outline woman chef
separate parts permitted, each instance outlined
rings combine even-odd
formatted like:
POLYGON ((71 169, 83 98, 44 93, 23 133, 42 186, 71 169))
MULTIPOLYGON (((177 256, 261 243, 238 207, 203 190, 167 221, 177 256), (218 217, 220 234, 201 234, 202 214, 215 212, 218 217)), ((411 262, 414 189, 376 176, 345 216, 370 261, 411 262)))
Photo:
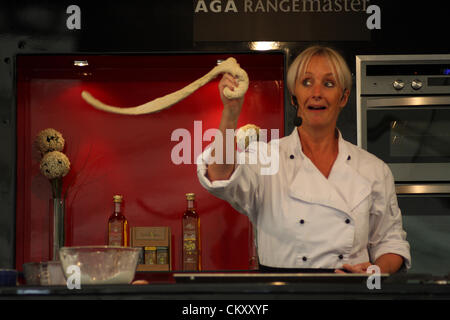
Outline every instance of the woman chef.
MULTIPOLYGON (((288 70, 287 84, 292 97, 292 102, 297 108, 297 114, 303 121, 301 126, 295 128, 291 134, 279 140, 279 170, 273 175, 264 175, 251 164, 226 164, 214 163, 207 165, 199 161, 198 176, 201 183, 211 194, 227 201, 238 211, 248 216, 257 229, 257 241, 259 261, 262 268, 284 268, 331 269, 337 272, 349 272, 364 273, 371 264, 377 265, 382 273, 394 273, 402 267, 410 268, 410 250, 402 224, 402 217, 397 202, 392 173, 386 164, 371 154, 344 140, 336 127, 338 116, 348 101, 351 85, 351 75, 349 69, 341 55, 329 47, 314 46, 305 50, 297 57, 288 70)), ((225 74, 218 85, 224 107, 219 129, 224 136, 227 129, 236 129, 239 115, 243 104, 243 99, 227 99, 222 92, 224 87, 234 88, 237 84, 231 75, 225 74)), ((214 148, 207 148, 203 154, 203 160, 214 155, 214 148)), ((226 156, 226 149, 223 145, 224 160, 226 156)))

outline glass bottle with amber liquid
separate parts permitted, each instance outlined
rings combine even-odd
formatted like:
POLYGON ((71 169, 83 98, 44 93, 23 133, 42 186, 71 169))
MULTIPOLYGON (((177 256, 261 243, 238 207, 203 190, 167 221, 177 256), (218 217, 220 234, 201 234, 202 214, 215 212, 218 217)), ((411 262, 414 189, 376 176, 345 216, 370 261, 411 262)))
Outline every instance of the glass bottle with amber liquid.
POLYGON ((128 240, 129 232, 128 222, 124 215, 123 216, 121 209, 123 196, 119 195, 114 195, 113 198, 114 207, 114 211, 109 218, 108 223, 108 245, 115 246, 122 246, 127 247, 129 244, 128 240))
POLYGON ((187 208, 183 215, 182 222, 182 265, 184 271, 200 271, 201 269, 200 225, 200 220, 196 211, 195 204, 195 193, 186 193, 187 204, 187 208))

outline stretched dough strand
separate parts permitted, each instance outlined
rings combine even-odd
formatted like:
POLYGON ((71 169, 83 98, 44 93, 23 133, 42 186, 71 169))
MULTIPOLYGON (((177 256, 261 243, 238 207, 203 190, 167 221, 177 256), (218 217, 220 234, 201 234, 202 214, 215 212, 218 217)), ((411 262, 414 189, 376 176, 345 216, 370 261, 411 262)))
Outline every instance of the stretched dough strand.
POLYGON ((112 113, 130 115, 139 115, 157 112, 167 108, 177 103, 191 94, 201 87, 215 78, 220 74, 225 73, 229 73, 236 77, 238 81, 238 85, 233 91, 226 87, 223 92, 228 99, 240 98, 245 94, 248 88, 249 82, 248 76, 245 70, 241 69, 236 60, 232 56, 214 68, 205 75, 183 88, 179 90, 148 102, 142 105, 128 108, 122 108, 105 104, 95 98, 88 91, 83 91, 81 95, 85 101, 94 107, 100 110, 112 113))

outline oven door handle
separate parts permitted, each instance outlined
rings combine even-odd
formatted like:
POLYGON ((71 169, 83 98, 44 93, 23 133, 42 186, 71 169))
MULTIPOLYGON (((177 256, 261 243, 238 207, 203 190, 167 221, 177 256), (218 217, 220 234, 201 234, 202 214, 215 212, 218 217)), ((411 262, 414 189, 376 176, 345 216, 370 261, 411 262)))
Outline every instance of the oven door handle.
POLYGON ((398 195, 403 194, 422 194, 420 195, 427 194, 450 194, 450 184, 398 184, 395 186, 396 192, 398 195))
POLYGON ((384 98, 371 98, 367 100, 367 108, 376 107, 395 107, 399 106, 399 107, 403 106, 407 107, 416 106, 450 106, 450 97, 446 96, 420 96, 416 97, 406 97, 384 98))

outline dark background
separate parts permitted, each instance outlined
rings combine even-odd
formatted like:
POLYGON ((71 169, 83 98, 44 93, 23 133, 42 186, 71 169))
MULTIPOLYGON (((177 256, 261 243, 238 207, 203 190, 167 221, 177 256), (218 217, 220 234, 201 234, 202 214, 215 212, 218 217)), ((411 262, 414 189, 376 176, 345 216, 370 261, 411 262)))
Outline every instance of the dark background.
MULTIPOLYGON (((193 25, 193 1, 173 1, 129 0, 124 1, 3 1, 0 5, 0 141, 1 145, 0 160, 0 267, 14 267, 15 237, 15 200, 16 146, 15 65, 17 55, 26 54, 118 53, 189 52, 244 52, 249 51, 249 43, 245 41, 207 42, 194 42, 193 25), (81 7, 81 30, 67 30, 66 25, 66 8, 73 3, 81 7)), ((448 12, 443 1, 370 1, 370 3, 379 5, 381 9, 381 30, 371 30, 369 41, 327 41, 326 44, 336 47, 342 52, 354 74, 355 66, 355 55, 364 54, 393 54, 450 53, 448 12)), ((345 138, 356 144, 356 104, 355 87, 353 89, 349 104, 341 115, 339 126, 345 138)), ((320 34, 318 30, 311 30, 313 41, 280 42, 280 50, 285 51, 288 64, 304 47, 314 43, 326 42, 313 34, 320 34)), ((293 127, 290 123, 293 111, 286 106, 286 133, 293 127)), ((276 41, 279 39, 266 39, 276 41)))

